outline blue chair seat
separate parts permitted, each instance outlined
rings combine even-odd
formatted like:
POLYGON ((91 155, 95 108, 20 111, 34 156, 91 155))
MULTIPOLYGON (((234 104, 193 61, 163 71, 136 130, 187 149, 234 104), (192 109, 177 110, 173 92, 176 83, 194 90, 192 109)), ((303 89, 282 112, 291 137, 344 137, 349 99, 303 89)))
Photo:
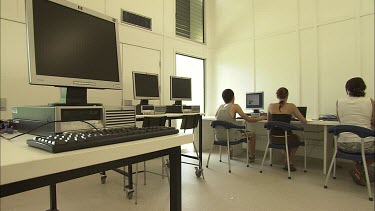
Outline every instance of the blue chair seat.
MULTIPOLYGON (((339 149, 337 151, 336 158, 340 158, 345 159, 356 161, 362 161, 362 157, 361 153, 348 153, 343 151, 339 149)), ((375 158, 375 154, 365 154, 366 161, 367 160, 373 160, 375 158)))

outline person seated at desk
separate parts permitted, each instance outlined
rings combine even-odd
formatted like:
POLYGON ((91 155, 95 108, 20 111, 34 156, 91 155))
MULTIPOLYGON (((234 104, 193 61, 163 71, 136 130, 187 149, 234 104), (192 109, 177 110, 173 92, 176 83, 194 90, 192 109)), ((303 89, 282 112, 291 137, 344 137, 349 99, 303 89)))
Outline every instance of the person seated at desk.
MULTIPOLYGON (((268 119, 264 116, 259 118, 255 118, 247 116, 239 105, 234 103, 235 99, 234 92, 230 89, 225 89, 222 93, 222 97, 225 103, 225 104, 221 105, 217 111, 215 116, 217 120, 231 122, 229 123, 237 124, 236 119, 236 114, 239 114, 242 118, 248 122, 255 122, 268 119)), ((254 162, 255 156, 255 150, 256 140, 255 142, 256 137, 254 132, 249 131, 248 133, 247 131, 249 152, 250 153, 249 158, 249 162, 254 162)), ((245 138, 245 134, 235 129, 230 129, 229 136, 229 140, 236 141, 245 138)), ((216 135, 219 140, 227 140, 227 134, 225 129, 220 129, 216 131, 216 135)), ((231 153, 232 155, 232 149, 230 149, 231 153)))
MULTIPOLYGON (((287 88, 282 87, 277 90, 276 95, 279 101, 278 103, 271 103, 268 108, 268 120, 272 122, 272 116, 279 114, 286 114, 290 115, 294 114, 295 117, 306 125, 307 121, 296 106, 292 103, 287 103, 289 93, 287 88)), ((288 146, 293 147, 293 148, 289 149, 290 169, 292 171, 297 171, 293 164, 294 158, 300 142, 299 137, 291 132, 288 135, 288 146), (293 146, 298 146, 294 147, 293 146)), ((284 131, 274 129, 270 131, 271 138, 270 136, 270 142, 273 144, 285 145, 284 131)), ((285 165, 284 170, 288 170, 286 158, 285 156, 285 165)), ((284 149, 282 153, 285 153, 284 149)))
MULTIPOLYGON (((338 119, 341 124, 358 126, 370 129, 374 127, 374 115, 375 109, 374 104, 374 100, 369 97, 365 97, 366 85, 362 78, 356 77, 347 81, 345 88, 348 96, 342 99, 337 100, 336 107, 338 119)), ((361 153, 361 138, 354 134, 348 133, 344 133, 338 137, 338 148, 343 151, 349 153, 361 153)), ((366 186, 366 181, 362 162, 356 162, 353 168, 350 172, 354 181, 359 185, 366 186)), ((374 137, 369 137, 365 139, 365 154, 374 154, 375 150, 374 137)), ((369 166, 374 163, 374 160, 366 160, 367 166, 369 166)))

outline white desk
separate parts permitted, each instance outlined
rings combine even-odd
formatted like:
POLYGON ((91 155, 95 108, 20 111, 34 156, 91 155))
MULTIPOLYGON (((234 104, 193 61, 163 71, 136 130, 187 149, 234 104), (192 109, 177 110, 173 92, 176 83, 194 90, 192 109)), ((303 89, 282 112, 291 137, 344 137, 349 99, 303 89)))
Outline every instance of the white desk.
MULTIPOLYGON (((307 125, 312 125, 323 126, 324 135, 323 140, 323 174, 326 174, 327 168, 327 149, 328 131, 328 127, 337 125, 340 123, 337 121, 327 121, 313 120, 309 120, 307 123, 307 125)), ((212 120, 210 121, 216 120, 216 118, 212 116, 208 116, 203 119, 205 120, 212 120)), ((291 121, 292 124, 300 125, 301 127, 303 124, 301 122, 297 121, 291 121)), ((261 120, 263 121, 256 122, 263 124, 267 122, 266 120, 261 120)), ((245 121, 242 119, 237 119, 237 121, 245 121)), ((252 124, 250 123, 249 123, 247 124, 252 124)))
POLYGON ((171 195, 170 204, 171 210, 181 210, 181 170, 180 145, 186 144, 192 142, 192 134, 176 134, 171 135, 135 141, 65 152, 53 154, 42 150, 30 147, 26 144, 26 140, 32 136, 25 135, 10 141, 2 139, 0 139, 1 156, 0 165, 1 178, 0 183, 1 191, 0 197, 2 197, 45 186, 56 187, 57 183, 85 176, 147 160, 162 156, 169 155, 171 164, 171 195))

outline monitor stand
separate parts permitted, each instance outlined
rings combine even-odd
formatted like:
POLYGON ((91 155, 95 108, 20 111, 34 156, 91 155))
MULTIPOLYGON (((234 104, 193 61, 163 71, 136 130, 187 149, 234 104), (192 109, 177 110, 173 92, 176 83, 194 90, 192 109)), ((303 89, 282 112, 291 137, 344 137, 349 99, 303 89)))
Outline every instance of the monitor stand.
POLYGON ((174 104, 172 105, 175 106, 182 106, 182 101, 180 100, 176 100, 174 104))
POLYGON ((102 106, 102 104, 98 103, 87 103, 87 88, 79 87, 61 87, 60 92, 60 101, 57 103, 50 103, 49 106, 102 106))
POLYGON ((141 99, 140 104, 136 105, 136 113, 137 115, 141 115, 141 106, 144 105, 149 105, 149 101, 147 100, 142 100, 141 99))

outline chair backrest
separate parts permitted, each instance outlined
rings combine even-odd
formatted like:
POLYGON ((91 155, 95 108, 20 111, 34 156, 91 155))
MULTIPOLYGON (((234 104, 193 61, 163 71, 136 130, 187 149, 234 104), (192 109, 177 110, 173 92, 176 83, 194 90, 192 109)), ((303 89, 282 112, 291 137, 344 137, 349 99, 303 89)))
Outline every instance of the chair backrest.
POLYGON ((277 121, 281 122, 290 123, 291 121, 291 115, 289 114, 271 114, 271 119, 269 120, 273 121, 277 121))
POLYGON ((146 117, 143 119, 143 123, 142 127, 146 127, 159 126, 165 126, 167 118, 166 116, 161 116, 163 117, 146 117))
POLYGON ((364 128, 359 126, 349 125, 338 125, 331 127, 328 131, 328 132, 333 134, 336 136, 343 132, 349 132, 357 135, 361 138, 371 137, 375 137, 375 131, 370 129, 364 128))
POLYGON ((186 115, 182 117, 182 121, 181 124, 180 129, 185 130, 189 129, 193 129, 197 127, 198 125, 199 120, 200 116, 199 114, 195 115, 186 115))
POLYGON ((288 131, 297 130, 302 131, 305 129, 302 127, 297 127, 291 124, 285 122, 275 121, 267 121, 269 122, 265 123, 264 127, 268 129, 266 130, 277 129, 284 131, 288 131))

